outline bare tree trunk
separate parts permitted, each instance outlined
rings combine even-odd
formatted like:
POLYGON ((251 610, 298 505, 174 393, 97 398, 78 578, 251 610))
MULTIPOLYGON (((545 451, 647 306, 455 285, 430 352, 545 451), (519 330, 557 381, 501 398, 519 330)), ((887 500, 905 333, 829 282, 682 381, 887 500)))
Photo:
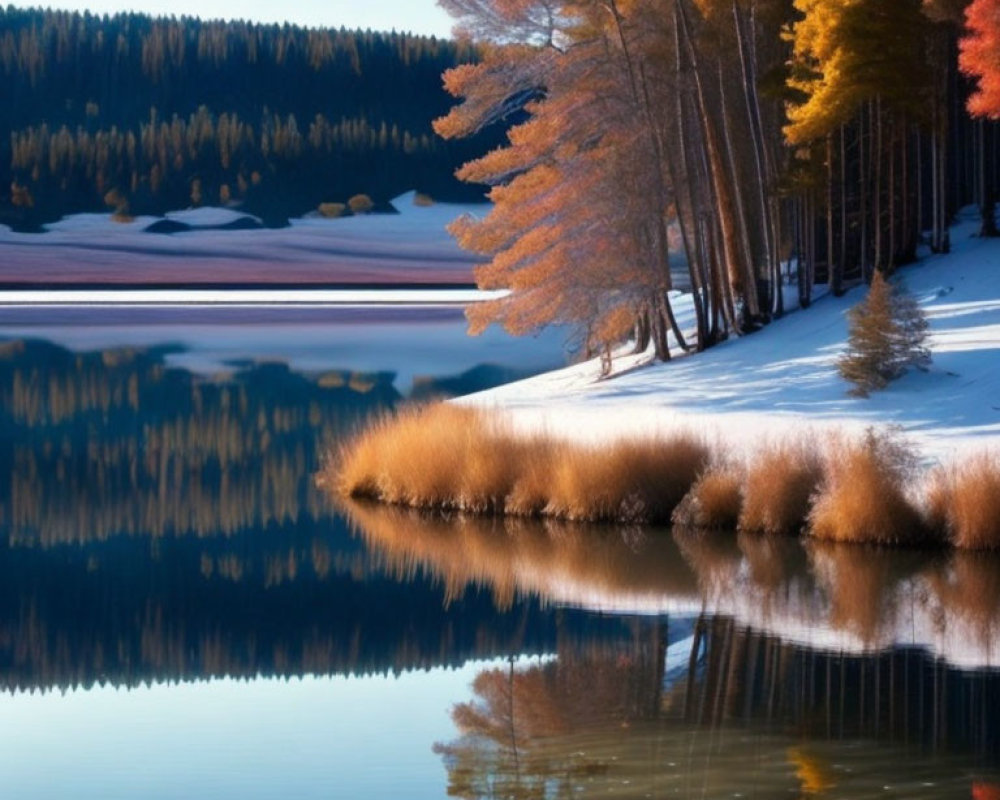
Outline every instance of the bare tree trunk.
POLYGON ((1000 233, 997 229, 995 214, 995 204, 992 192, 988 186, 988 179, 986 137, 985 121, 981 118, 977 122, 978 133, 979 191, 979 205, 982 219, 980 233, 980 237, 997 237, 1000 233))
MULTIPOLYGON (((656 160, 653 166, 655 181, 659 229, 656 236, 656 248, 661 269, 660 276, 663 282, 659 304, 663 310, 679 347, 684 350, 689 350, 685 337, 677 324, 667 292, 672 288, 672 279, 669 266, 669 237, 665 215, 669 203, 662 173, 665 157, 659 130, 653 114, 647 85, 643 75, 638 77, 623 27, 622 20, 616 0, 608 0, 608 7, 613 17, 625 60, 634 102, 641 108, 647 132, 656 160)), ((669 358, 669 351, 663 336, 664 351, 660 353, 660 341, 657 342, 657 356, 665 360, 669 358)))
POLYGON ((634 334, 635 340, 634 353, 643 353, 648 348, 651 339, 650 320, 648 310, 644 309, 637 315, 634 334))
MULTIPOLYGON (((755 292, 748 292, 747 268, 746 259, 741 251, 735 218, 734 203, 727 181, 718 138, 708 107, 698 56, 692 39, 683 0, 676 0, 675 7, 686 49, 691 66, 705 144, 705 150, 717 205, 716 212, 721 234, 722 253, 729 277, 729 287, 733 294, 742 294, 744 302, 748 304, 751 315, 758 315, 755 292)), ((731 323, 735 334, 742 333, 734 318, 731 323)))
MULTIPOLYGON (((840 192, 840 219, 839 242, 840 274, 842 280, 847 270, 848 253, 847 236, 848 236, 847 223, 847 157, 845 140, 846 136, 846 126, 841 124, 839 132, 839 150, 840 170, 839 174, 840 192)), ((842 284, 839 291, 843 292, 842 284)))
POLYGON ((938 252, 947 254, 950 250, 950 239, 947 224, 947 164, 948 160, 947 131, 941 133, 940 145, 938 149, 938 166, 939 170, 938 185, 938 206, 936 210, 937 218, 937 227, 939 234, 938 252))
POLYGON ((873 148, 875 180, 873 199, 874 251, 874 270, 882 269, 883 263, 882 189, 882 171, 883 137, 881 106, 880 98, 876 97, 873 116, 875 127, 875 139, 873 148))
POLYGON ((871 144, 870 138, 866 139, 866 127, 870 131, 870 115, 866 115, 866 109, 863 105, 860 112, 858 129, 859 141, 859 161, 858 178, 859 192, 860 246, 859 256, 863 281, 868 282, 871 276, 869 256, 869 231, 868 202, 869 164, 871 144))
POLYGON ((896 120, 890 120, 889 145, 887 150, 888 162, 887 191, 888 215, 888 242, 887 267, 890 271, 895 268, 897 262, 896 243, 897 224, 896 215, 896 159, 895 155, 896 133, 896 120))
MULTIPOLYGON (((780 266, 776 268, 776 246, 768 198, 769 174, 759 102, 756 90, 756 79, 755 58, 752 52, 753 16, 750 21, 751 29, 748 43, 737 0, 733 0, 732 6, 743 81, 743 90, 749 126, 753 143, 754 171, 764 251, 763 256, 768 269, 768 278, 771 296, 766 298, 769 311, 774 309, 773 293, 781 287, 774 281, 777 276, 780 282, 780 266)), ((751 4, 751 16, 755 9, 751 4)))
POLYGON ((689 169, 683 95, 681 91, 679 46, 675 50, 675 122, 677 133, 676 151, 679 164, 675 165, 672 157, 668 158, 680 230, 688 264, 688 271, 692 287, 697 326, 697 347, 699 352, 714 343, 710 337, 707 320, 707 307, 710 302, 708 282, 705 275, 706 257, 700 236, 697 231, 696 208, 693 191, 694 177, 689 169))
POLYGON ((798 214, 800 229, 800 254, 798 268, 799 303, 802 308, 808 308, 811 303, 815 272, 815 226, 812 191, 805 194, 798 202, 799 210, 798 214))
POLYGON ((843 264, 835 258, 834 245, 834 179, 833 150, 833 133, 827 135, 826 142, 827 182, 826 189, 826 253, 828 278, 830 289, 834 295, 840 297, 843 293, 843 264))
POLYGON ((757 286, 757 275, 753 260, 753 253, 746 216, 745 196, 735 156, 735 149, 731 134, 731 126, 727 109, 727 96, 721 59, 717 67, 722 117, 723 145, 725 147, 736 213, 736 220, 745 259, 749 282, 744 294, 752 298, 747 304, 751 323, 757 322, 760 317, 760 307, 757 286), (754 307, 758 308, 756 312, 751 311, 754 307))
POLYGON ((924 226, 924 202, 923 198, 924 190, 923 167, 923 134, 918 126, 915 135, 916 193, 916 208, 915 212, 916 224, 916 242, 919 243, 923 240, 924 226))

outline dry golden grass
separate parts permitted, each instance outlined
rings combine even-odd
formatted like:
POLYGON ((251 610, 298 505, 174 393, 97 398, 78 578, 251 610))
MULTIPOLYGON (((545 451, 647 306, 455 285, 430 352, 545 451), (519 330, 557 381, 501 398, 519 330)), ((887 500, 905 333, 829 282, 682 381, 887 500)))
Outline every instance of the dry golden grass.
POLYGON ((348 444, 331 467, 335 487, 345 495, 371 498, 394 504, 434 508, 457 508, 464 492, 476 506, 485 505, 488 490, 483 485, 484 474, 489 472, 495 484, 502 484, 507 478, 500 459, 491 457, 496 443, 487 438, 493 432, 480 412, 472 408, 442 404, 420 408, 413 407, 379 417, 348 444), (484 456, 474 458, 475 441, 484 456))
POLYGON ((741 469, 725 464, 719 464, 704 472, 698 479, 673 514, 674 524, 696 528, 735 529, 740 515, 744 477, 741 469))
POLYGON ((622 440, 605 447, 564 444, 558 448, 549 486, 549 500, 542 512, 556 517, 584 521, 665 522, 692 485, 709 458, 708 448, 693 438, 682 435, 669 439, 622 440))
POLYGON ((814 537, 833 541, 893 545, 918 545, 928 543, 931 539, 918 511, 906 495, 905 486, 912 473, 912 459, 904 445, 888 434, 869 431, 865 437, 856 440, 833 438, 827 444, 823 477, 809 516, 809 530, 814 537))
POLYGON ((926 511, 929 525, 945 534, 957 548, 975 550, 1000 549, 1000 459, 994 454, 983 453, 973 457, 960 466, 947 470, 938 470, 931 478, 926 494, 926 511))
POLYGON ((323 482, 345 496, 364 497, 398 505, 526 516, 543 515, 578 521, 664 522, 708 461, 708 447, 689 436, 666 439, 624 440, 604 447, 573 444, 542 435, 525 436, 514 433, 502 418, 481 410, 448 403, 405 410, 381 417, 352 440, 328 468, 323 482))
POLYGON ((747 533, 792 534, 806 528, 815 539, 887 545, 924 545, 941 542, 946 534, 956 548, 1000 550, 1000 456, 982 455, 951 471, 939 470, 925 486, 925 515, 921 515, 905 488, 914 483, 915 458, 893 434, 869 431, 863 438, 830 437, 824 444, 822 458, 801 441, 767 446, 740 468, 717 457, 701 440, 686 434, 664 437, 625 439, 607 445, 581 444, 541 434, 518 434, 503 415, 450 403, 403 409, 377 418, 343 447, 319 479, 337 494, 405 506, 493 515, 540 516, 585 522, 660 523, 671 520, 690 527, 735 528, 747 533))
POLYGON ((822 476, 822 463, 815 450, 803 442, 771 445, 752 457, 747 466, 743 494, 743 503, 738 524, 739 529, 746 532, 785 535, 795 535, 805 526, 811 501, 822 476))

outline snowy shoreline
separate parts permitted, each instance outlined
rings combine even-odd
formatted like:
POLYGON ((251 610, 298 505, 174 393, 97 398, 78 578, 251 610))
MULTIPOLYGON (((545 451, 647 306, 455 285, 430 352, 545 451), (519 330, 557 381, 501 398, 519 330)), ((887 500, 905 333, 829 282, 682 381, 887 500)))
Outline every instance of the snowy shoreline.
POLYGON ((477 260, 460 249, 445 228, 460 215, 487 213, 489 204, 436 204, 426 207, 415 204, 415 193, 409 192, 391 201, 399 214, 381 213, 329 219, 311 217, 291 220, 288 228, 238 229, 242 220, 257 221, 235 209, 207 207, 171 212, 162 218, 140 217, 124 222, 113 221, 111 214, 76 214, 46 226, 45 233, 17 233, 0 224, 0 283, 10 287, 27 284, 213 284, 473 284, 472 269, 477 260), (157 224, 168 222, 186 228, 172 233, 155 232, 157 224))
MULTIPOLYGON (((832 431, 851 435, 872 427, 897 426, 927 463, 952 463, 972 453, 1000 447, 1000 241, 975 238, 978 225, 974 212, 966 211, 952 230, 953 251, 946 255, 929 255, 898 273, 928 316, 933 363, 927 372, 912 372, 866 399, 847 396, 848 386, 833 366, 847 339, 846 312, 864 296, 856 289, 839 298, 823 296, 806 311, 795 310, 751 336, 731 340, 700 354, 676 358, 666 364, 651 364, 649 355, 617 357, 614 377, 601 380, 599 360, 589 361, 465 398, 461 402, 496 410, 510 417, 517 428, 588 442, 605 442, 624 437, 693 432, 738 456, 769 442, 804 436, 817 441, 832 431)), ((692 309, 680 296, 676 301, 681 324, 692 328, 692 309)))

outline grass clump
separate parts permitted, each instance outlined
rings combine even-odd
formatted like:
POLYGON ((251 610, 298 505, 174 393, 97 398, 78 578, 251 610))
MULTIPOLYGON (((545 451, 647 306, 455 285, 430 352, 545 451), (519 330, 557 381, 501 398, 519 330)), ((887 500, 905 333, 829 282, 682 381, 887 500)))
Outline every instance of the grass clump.
POLYGON ((317 210, 320 216, 324 218, 333 219, 341 217, 345 215, 347 211, 347 204, 338 202, 323 202, 318 205, 317 210))
POLYGON ((908 498, 905 489, 916 468, 915 458, 907 445, 892 432, 870 430, 859 440, 833 439, 829 442, 825 456, 824 474, 809 515, 809 530, 814 537, 831 541, 892 545, 898 544, 911 545, 927 543, 928 537, 919 512, 908 498))
POLYGON ((353 215, 361 215, 369 213, 374 209, 374 202, 370 196, 362 193, 354 195, 347 201, 347 205, 353 215))
POLYGON ((1000 549, 1000 456, 983 453, 971 458, 963 464, 948 470, 940 469, 932 476, 927 494, 927 515, 930 526, 944 534, 958 548, 974 550, 987 550, 1000 549))
POLYGON ((735 529, 740 515, 742 501, 744 477, 741 470, 729 464, 717 464, 700 476, 673 514, 673 523, 687 527, 719 529, 735 529))
POLYGON ((521 435, 513 431, 505 418, 477 409, 448 403, 409 409, 381 417, 351 440, 324 473, 323 482, 344 496, 368 498, 394 504, 426 508, 451 509, 485 514, 540 515, 580 521, 664 522, 708 462, 708 448, 689 435, 658 439, 624 440, 605 447, 574 444, 543 435, 521 435))
POLYGON ((743 491, 743 502, 738 523, 740 531, 780 535, 795 535, 806 525, 812 497, 822 477, 822 462, 815 450, 802 443, 783 443, 766 447, 748 463, 743 491))
POLYGON ((549 500, 542 513, 556 517, 579 521, 666 522, 708 461, 708 448, 692 437, 680 435, 670 438, 636 439, 621 440, 606 447, 565 445, 560 448, 550 481, 549 500))

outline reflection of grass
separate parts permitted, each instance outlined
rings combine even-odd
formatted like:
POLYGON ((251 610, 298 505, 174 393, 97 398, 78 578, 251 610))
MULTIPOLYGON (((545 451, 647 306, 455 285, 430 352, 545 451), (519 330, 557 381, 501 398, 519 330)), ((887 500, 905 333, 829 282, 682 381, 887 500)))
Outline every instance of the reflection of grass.
POLYGON ((936 555, 916 550, 901 553, 897 550, 885 547, 854 547, 835 542, 813 541, 807 547, 813 573, 830 600, 829 623, 833 628, 851 632, 868 645, 876 643, 885 632, 893 630, 898 607, 907 581, 915 575, 933 572, 939 562, 936 555))
POLYGON ((393 504, 494 514, 543 515, 580 521, 665 521, 707 461, 707 448, 693 437, 623 440, 607 447, 579 445, 542 435, 526 436, 517 434, 499 417, 474 409, 445 403, 404 411, 380 418, 347 446, 329 478, 343 495, 370 498, 393 504))
POLYGON ((977 644, 984 646, 995 640, 1000 630, 1000 559, 993 553, 957 552, 952 554, 944 568, 932 573, 931 584, 944 612, 942 620, 945 624, 950 618, 963 621, 977 638, 977 644))
POLYGON ((614 603, 617 598, 670 597, 692 598, 696 595, 695 579, 670 537, 656 533, 647 537, 630 530, 550 520, 541 521, 510 517, 505 519, 461 514, 447 518, 410 509, 347 500, 343 505, 354 528, 362 535, 382 567, 395 577, 406 578, 423 571, 444 583, 449 600, 459 597, 469 585, 489 587, 499 607, 508 607, 517 595, 536 594, 546 598, 567 598, 576 589, 588 598, 614 603))
POLYGON ((794 577, 805 572, 803 564, 804 554, 802 546, 794 539, 763 536, 741 532, 737 538, 737 543, 743 555, 751 581, 766 597, 786 587, 794 577))
POLYGON ((868 644, 876 643, 881 632, 889 626, 889 617, 897 583, 893 578, 891 558, 882 550, 839 546, 835 543, 817 542, 810 549, 814 573, 828 593, 830 602, 829 623, 833 628, 849 631, 868 644))

